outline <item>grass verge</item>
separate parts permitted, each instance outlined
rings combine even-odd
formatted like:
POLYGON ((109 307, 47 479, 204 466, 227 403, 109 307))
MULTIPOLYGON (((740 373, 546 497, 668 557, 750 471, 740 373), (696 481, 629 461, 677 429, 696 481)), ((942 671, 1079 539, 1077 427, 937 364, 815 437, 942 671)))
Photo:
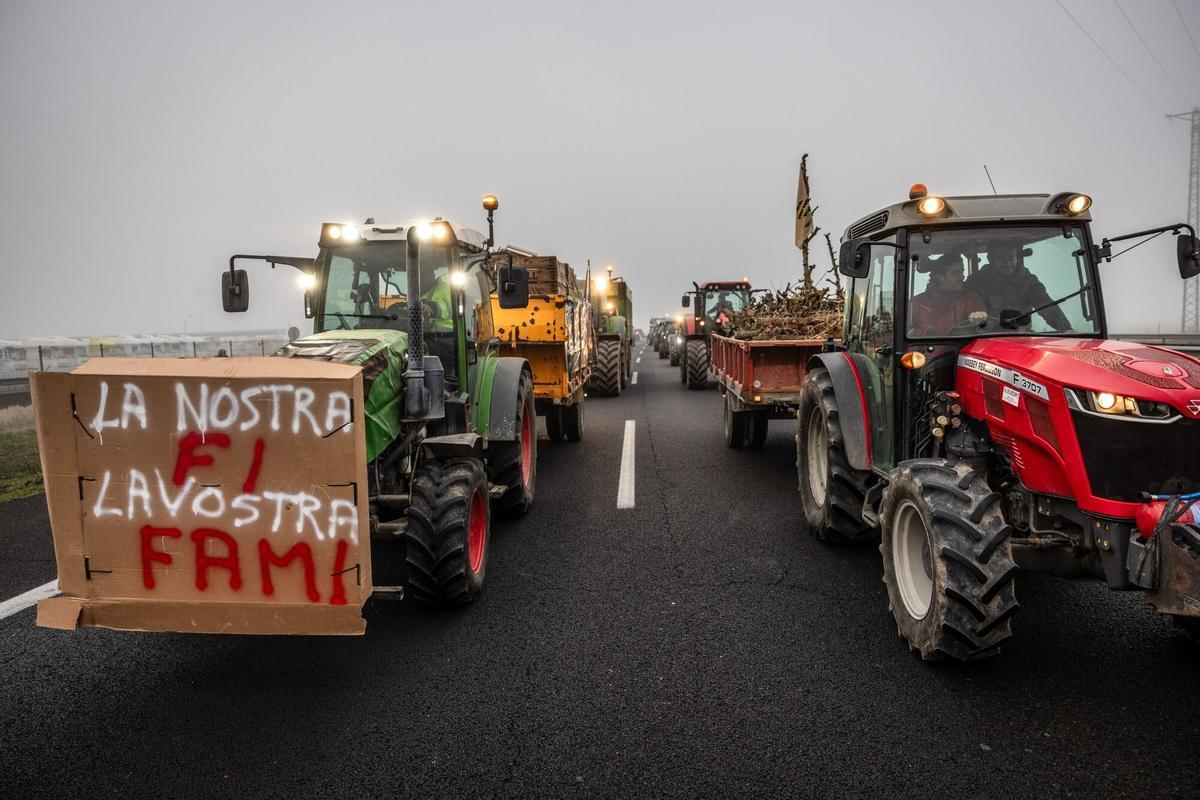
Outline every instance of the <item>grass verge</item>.
POLYGON ((38 493, 43 491, 43 485, 35 431, 24 431, 15 433, 0 433, 0 503, 38 493))

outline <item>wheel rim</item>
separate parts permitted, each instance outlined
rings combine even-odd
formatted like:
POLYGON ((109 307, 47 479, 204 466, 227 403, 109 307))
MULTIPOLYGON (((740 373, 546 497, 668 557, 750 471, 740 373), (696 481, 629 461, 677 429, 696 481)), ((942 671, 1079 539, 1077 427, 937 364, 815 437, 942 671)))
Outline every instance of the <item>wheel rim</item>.
POLYGON ((481 489, 476 489, 471 501, 468 517, 468 539, 469 565, 472 572, 477 573, 482 566, 487 530, 487 524, 484 494, 481 489))
POLYGON ((893 529, 892 551, 895 574, 902 601, 909 614, 916 620, 923 619, 928 613, 931 605, 934 585, 932 573, 928 530, 919 510, 912 501, 906 500, 901 504, 896 513, 893 529))
POLYGON ((526 407, 522 422, 520 451, 522 463, 522 477, 524 485, 527 486, 531 483, 533 469, 532 458, 533 446, 532 442, 531 419, 528 408, 526 407))
POLYGON ((806 440, 807 444, 806 461, 809 489, 814 501, 818 505, 823 505, 826 499, 828 476, 828 439, 824 416, 819 408, 813 408, 808 419, 806 440))

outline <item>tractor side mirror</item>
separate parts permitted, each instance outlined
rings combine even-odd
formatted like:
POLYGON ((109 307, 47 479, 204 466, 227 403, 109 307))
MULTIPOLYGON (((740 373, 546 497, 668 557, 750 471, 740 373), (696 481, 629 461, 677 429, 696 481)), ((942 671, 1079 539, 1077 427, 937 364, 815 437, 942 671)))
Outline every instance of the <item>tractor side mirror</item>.
POLYGON ((1200 275, 1200 240, 1196 236, 1181 234, 1177 238, 1177 258, 1180 275, 1185 280, 1200 275))
POLYGON ((687 308, 691 307, 690 296, 687 294, 683 294, 681 302, 682 307, 687 308))
POLYGON ((529 282, 527 270, 523 267, 519 267, 511 265, 511 253, 509 265, 501 267, 498 271, 497 289, 498 301, 501 308, 523 308, 529 305, 529 282))
POLYGON ((247 311, 249 303, 249 289, 247 272, 243 269, 222 271, 222 302, 224 311, 230 313, 238 313, 247 311))
POLYGON ((867 256, 869 241, 862 239, 853 239, 843 242, 840 248, 838 269, 842 274, 852 278, 860 279, 867 277, 869 270, 869 263, 867 256))

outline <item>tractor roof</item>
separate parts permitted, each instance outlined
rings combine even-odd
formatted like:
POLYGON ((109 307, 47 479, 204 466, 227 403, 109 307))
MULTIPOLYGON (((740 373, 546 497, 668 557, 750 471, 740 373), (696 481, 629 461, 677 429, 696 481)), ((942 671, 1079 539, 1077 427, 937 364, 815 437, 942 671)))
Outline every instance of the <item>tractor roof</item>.
POLYGON ((750 283, 744 281, 711 281, 699 283, 698 287, 701 291, 716 290, 725 290, 750 289, 750 283))
POLYGON ((1066 201, 1078 193, 1064 192, 1053 195, 1039 194, 989 195, 945 197, 945 210, 934 216, 926 216, 917 209, 920 197, 892 205, 857 220, 844 231, 842 241, 863 236, 874 235, 908 226, 943 226, 1008 222, 1017 223, 1057 221, 1071 221, 1088 222, 1092 219, 1088 210, 1072 215, 1066 211, 1066 201))
MULTIPOLYGON (((480 250, 484 248, 485 236, 477 230, 450 220, 412 220, 396 223, 376 223, 373 219, 364 223, 354 225, 361 240, 366 241, 406 240, 409 227, 436 222, 441 222, 450 226, 458 241, 480 250)), ((327 223, 322 227, 323 235, 326 228, 331 224, 342 225, 342 223, 327 223)))

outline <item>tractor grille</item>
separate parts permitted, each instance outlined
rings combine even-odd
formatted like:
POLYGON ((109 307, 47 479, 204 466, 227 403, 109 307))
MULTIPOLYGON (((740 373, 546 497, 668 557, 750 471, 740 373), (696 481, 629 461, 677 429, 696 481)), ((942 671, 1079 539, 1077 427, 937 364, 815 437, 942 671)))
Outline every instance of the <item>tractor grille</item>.
POLYGON ((1139 492, 1166 494, 1200 491, 1200 421, 1180 419, 1172 423, 1158 424, 1107 419, 1075 410, 1073 419, 1092 492, 1099 497, 1128 502, 1137 501, 1139 492))
POLYGON ((878 213, 853 225, 848 232, 848 238, 855 238, 883 228, 887 221, 889 213, 885 210, 878 213))

